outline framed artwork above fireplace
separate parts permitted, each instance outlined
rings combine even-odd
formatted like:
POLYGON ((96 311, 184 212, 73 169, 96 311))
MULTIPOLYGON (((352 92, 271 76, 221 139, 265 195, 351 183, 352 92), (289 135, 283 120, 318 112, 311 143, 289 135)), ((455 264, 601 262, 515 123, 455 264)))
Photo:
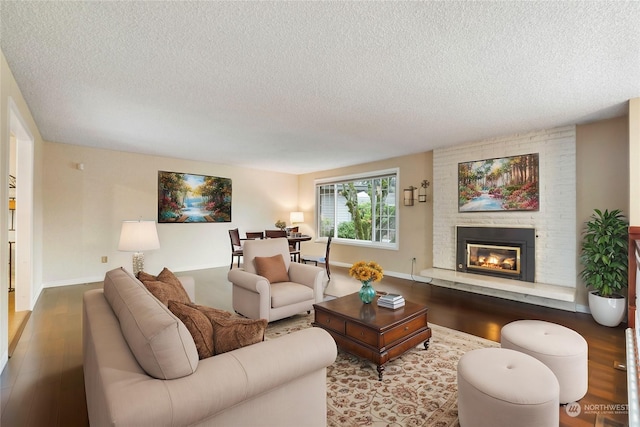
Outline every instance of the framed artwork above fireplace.
POLYGON ((537 153, 523 155, 458 163, 458 212, 516 211, 539 211, 539 190, 538 186, 539 170, 539 157, 537 153))

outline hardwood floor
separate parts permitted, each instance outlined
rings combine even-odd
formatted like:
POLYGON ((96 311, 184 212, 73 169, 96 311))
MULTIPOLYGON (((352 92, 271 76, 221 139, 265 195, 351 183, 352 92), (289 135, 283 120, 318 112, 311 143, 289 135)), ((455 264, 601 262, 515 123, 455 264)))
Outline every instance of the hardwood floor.
POLYGON ((9 295, 8 320, 8 325, 9 329, 8 334, 9 341, 8 354, 11 358, 19 341, 21 335, 31 314, 31 311, 15 311, 15 292, 11 292, 9 295))
MULTIPOLYGON (((0 376, 0 424, 4 427, 21 426, 88 426, 82 368, 81 321, 82 294, 89 289, 100 287, 101 283, 45 289, 29 319, 14 353, 0 376)), ((385 276, 382 282, 374 284, 377 290, 400 293, 407 299, 425 302, 429 307, 429 322, 498 341, 502 325, 518 319, 540 319, 562 324, 582 334, 589 344, 589 392, 579 403, 583 411, 576 417, 571 417, 560 407, 561 426, 591 427, 597 425, 612 425, 596 419, 606 417, 626 423, 626 414, 608 415, 605 404, 626 404, 626 373, 614 368, 614 362, 625 362, 624 324, 614 329, 595 324, 590 315, 546 308, 463 292, 385 276)), ((227 267, 178 274, 192 274, 196 280, 196 303, 231 310, 231 285, 226 279, 227 267)), ((347 269, 332 266, 332 279, 325 291, 329 295, 340 296, 359 290, 359 283, 347 277, 347 269)))

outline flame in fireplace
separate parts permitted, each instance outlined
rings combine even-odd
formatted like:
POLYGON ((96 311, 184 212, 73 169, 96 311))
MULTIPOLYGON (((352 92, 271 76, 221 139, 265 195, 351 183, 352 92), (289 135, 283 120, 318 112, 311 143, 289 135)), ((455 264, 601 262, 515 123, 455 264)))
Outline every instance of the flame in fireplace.
POLYGON ((519 252, 517 248, 507 247, 498 247, 491 245, 484 245, 470 244, 468 255, 468 267, 481 269, 494 270, 500 270, 506 273, 517 273, 517 259, 519 252))
POLYGON ((535 282, 535 230, 531 228, 479 227, 456 226, 456 270, 462 272, 489 275, 531 282, 535 282))

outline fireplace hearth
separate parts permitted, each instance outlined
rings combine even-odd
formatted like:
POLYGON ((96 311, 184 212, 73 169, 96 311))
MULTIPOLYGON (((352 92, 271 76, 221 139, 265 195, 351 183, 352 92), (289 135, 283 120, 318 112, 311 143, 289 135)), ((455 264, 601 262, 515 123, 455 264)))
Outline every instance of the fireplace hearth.
POLYGON ((501 277, 531 282, 535 282, 535 230, 530 228, 467 227, 460 226, 456 228, 457 232, 456 267, 457 271, 501 277))

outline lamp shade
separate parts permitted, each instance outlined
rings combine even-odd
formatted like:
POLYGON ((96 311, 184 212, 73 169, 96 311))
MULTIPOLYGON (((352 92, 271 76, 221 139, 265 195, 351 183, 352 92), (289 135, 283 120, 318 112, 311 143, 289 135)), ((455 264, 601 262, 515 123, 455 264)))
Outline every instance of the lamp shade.
POLYGON ((291 224, 299 223, 303 223, 304 221, 304 216, 303 212, 291 212, 290 215, 290 220, 291 224))
POLYGON ((158 235, 155 221, 123 221, 122 226, 118 250, 122 251, 139 252, 149 250, 159 249, 160 247, 158 235))

